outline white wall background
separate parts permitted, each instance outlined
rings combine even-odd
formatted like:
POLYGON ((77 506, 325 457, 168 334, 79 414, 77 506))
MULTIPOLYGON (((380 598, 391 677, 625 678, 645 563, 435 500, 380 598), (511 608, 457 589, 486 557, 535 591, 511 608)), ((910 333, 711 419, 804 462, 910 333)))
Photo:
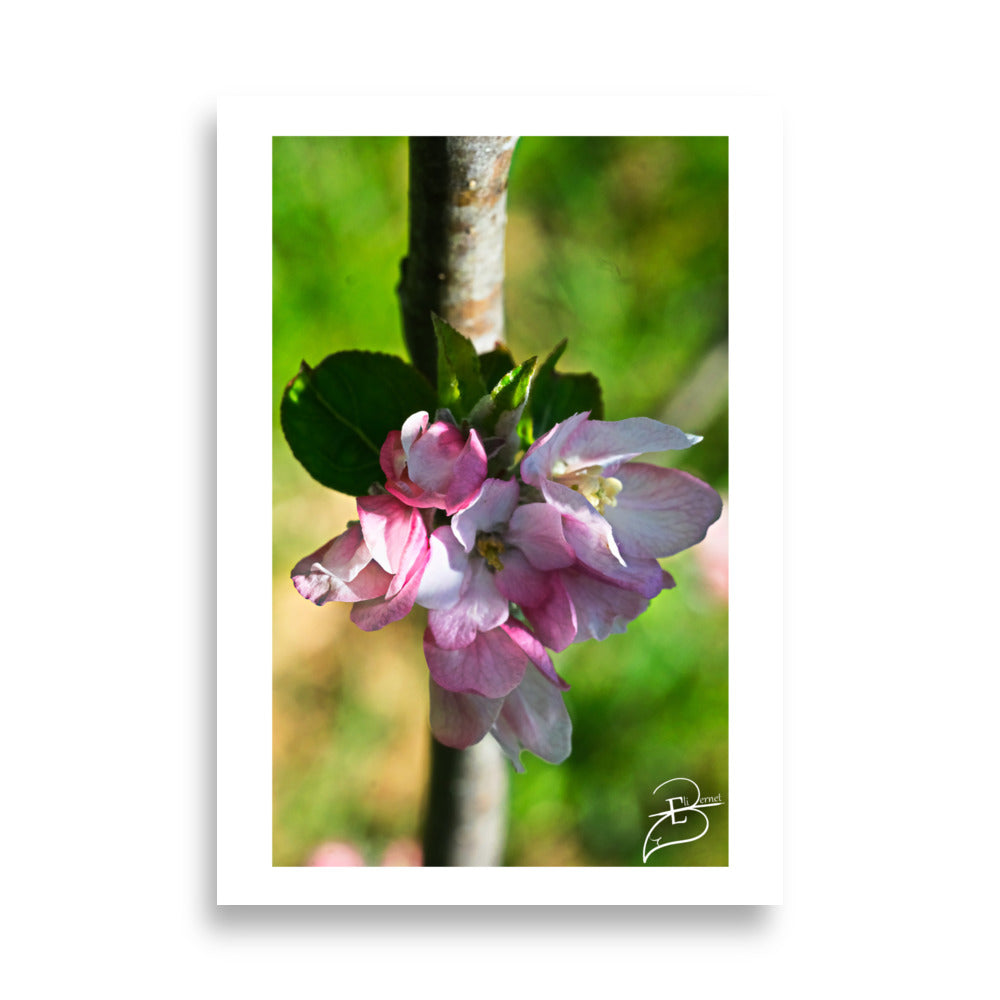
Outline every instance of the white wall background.
MULTIPOLYGON (((392 8, 296 3, 266 9, 228 3, 44 5, 7 14, 3 45, 4 153, 0 157, 5 461, 4 689, 6 975, 18 996, 279 996, 416 993, 615 995, 652 989, 714 997, 760 992, 779 997, 977 995, 983 991, 994 892, 996 651, 991 641, 997 532, 993 495, 998 194, 994 51, 985 5, 961 1, 945 9, 873 1, 826 7, 787 3, 542 8, 523 2, 484 11, 457 4, 392 8), (785 139, 785 906, 772 909, 377 910, 214 908, 214 108, 219 95, 399 94, 769 96, 782 108, 785 139), (881 835, 863 841, 852 834, 855 813, 881 817, 881 835), (865 801, 844 800, 847 776, 868 782, 865 801)), ((239 567, 219 567, 239 587, 239 567)))

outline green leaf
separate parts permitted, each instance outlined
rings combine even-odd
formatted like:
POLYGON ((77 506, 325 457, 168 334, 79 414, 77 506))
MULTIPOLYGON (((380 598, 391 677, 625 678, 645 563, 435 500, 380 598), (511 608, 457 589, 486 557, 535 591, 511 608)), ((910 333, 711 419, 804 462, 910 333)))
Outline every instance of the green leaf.
MULTIPOLYGON (((556 364, 566 349, 567 342, 564 338, 553 350, 539 368, 533 383, 528 409, 531 422, 531 440, 535 440, 558 423, 579 412, 590 411, 591 419, 603 419, 603 401, 599 380, 592 373, 562 373, 554 371, 556 364)), ((522 421, 521 434, 526 437, 526 421, 522 421)))
POLYGON ((512 431, 520 419, 528 394, 536 358, 533 357, 502 377, 489 395, 483 395, 468 416, 469 422, 487 437, 497 433, 502 437, 512 431))
POLYGON ((512 354, 506 348, 500 347, 479 356, 479 361, 485 385, 488 390, 492 390, 506 374, 516 367, 516 363, 512 354))
POLYGON ((438 391, 439 405, 449 409, 459 421, 468 414, 487 390, 480 367, 479 357, 472 342, 436 315, 432 315, 438 348, 438 391))
POLYGON ((527 398, 537 357, 533 357, 503 376, 492 391, 491 395, 497 414, 512 410, 522 405, 527 398))
POLYGON ((355 496, 365 495, 372 483, 385 481, 379 463, 379 451, 390 430, 399 430, 406 418, 422 409, 433 413, 436 403, 434 390, 416 370, 397 356, 363 351, 348 351, 330 355, 313 369, 303 362, 299 374, 287 385, 280 408, 282 429, 294 456, 316 480, 329 488, 355 496))

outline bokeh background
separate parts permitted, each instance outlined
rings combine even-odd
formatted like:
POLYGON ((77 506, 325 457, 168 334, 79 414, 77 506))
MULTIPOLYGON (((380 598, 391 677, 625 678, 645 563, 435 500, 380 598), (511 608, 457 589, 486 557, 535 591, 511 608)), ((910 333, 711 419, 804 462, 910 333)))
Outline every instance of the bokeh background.
MULTIPOLYGON (((288 574, 294 562, 340 532, 355 514, 352 500, 320 486, 296 463, 282 437, 278 416, 281 393, 304 359, 314 364, 335 351, 354 348, 405 354, 394 290, 406 244, 407 148, 404 138, 276 137, 273 143, 273 664, 273 865, 320 863, 414 864, 429 762, 427 672, 420 643, 425 621, 421 610, 377 633, 363 633, 349 622, 349 606, 315 607, 295 593, 288 574)), ((728 462, 727 293, 728 147, 726 137, 522 138, 515 149, 509 183, 506 294, 507 343, 518 360, 547 353, 563 336, 570 339, 560 370, 594 371, 603 383, 606 420, 649 415, 706 438, 689 451, 643 459, 682 466, 726 495, 728 462)), ((565 698, 574 726, 572 756, 556 767, 525 753, 526 774, 511 774, 510 821, 505 863, 518 866, 639 865, 650 814, 664 808, 651 791, 671 776, 693 777, 704 793, 728 799, 728 575, 725 514, 702 545, 663 562, 678 581, 622 634, 574 646, 553 658, 571 687, 565 698)), ((657 851, 647 864, 716 866, 728 863, 728 805, 710 810, 711 828, 701 840, 657 851)))

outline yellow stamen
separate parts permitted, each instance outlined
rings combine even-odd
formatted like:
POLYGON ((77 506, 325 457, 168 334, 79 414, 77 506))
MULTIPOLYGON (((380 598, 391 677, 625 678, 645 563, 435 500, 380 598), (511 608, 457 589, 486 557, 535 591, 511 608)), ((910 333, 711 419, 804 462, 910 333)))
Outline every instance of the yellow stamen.
POLYGON ((578 470, 571 474, 557 477, 558 481, 583 495, 599 513, 603 514, 606 507, 617 506, 617 496, 623 488, 622 482, 616 478, 600 476, 600 466, 591 466, 578 470))
POLYGON ((498 571, 504 568, 503 564, 499 557, 504 552, 504 546, 501 540, 496 536, 487 534, 482 534, 477 537, 476 548, 479 553, 486 561, 492 571, 498 571))

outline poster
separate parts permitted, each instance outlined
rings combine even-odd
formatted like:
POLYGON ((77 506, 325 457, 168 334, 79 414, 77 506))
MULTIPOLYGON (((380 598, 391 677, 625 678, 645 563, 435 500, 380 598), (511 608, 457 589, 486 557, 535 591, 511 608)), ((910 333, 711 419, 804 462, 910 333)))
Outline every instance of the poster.
POLYGON ((523 774, 505 764, 500 865, 490 868, 397 870, 419 865, 429 765, 428 682, 421 609, 375 632, 354 627, 345 604, 314 607, 292 587, 290 568, 357 518, 354 500, 315 481, 293 457, 279 420, 282 395, 301 365, 347 349, 406 355, 394 289, 407 238, 407 145, 405 137, 342 135, 344 109, 322 102, 240 100, 220 107, 219 168, 220 567, 230 543, 243 561, 241 595, 220 588, 219 707, 219 902, 422 902, 473 901, 455 880, 487 880, 495 902, 544 902, 546 879, 580 902, 775 902, 780 894, 780 183, 777 127, 764 109, 695 102, 656 105, 644 135, 520 137, 512 156, 506 206, 505 343, 518 363, 547 356, 565 338, 560 370, 597 376, 606 421, 650 417, 700 438, 692 447, 641 459, 683 470, 718 492, 724 506, 703 540, 661 562, 674 582, 614 635, 574 643, 551 654, 572 726, 572 751, 558 764, 522 753, 523 774), (239 451, 256 470, 260 493, 244 484, 243 510, 264 539, 237 536, 222 501, 239 451), (226 352, 240 343, 247 377, 235 379, 226 352), (223 847, 238 822, 242 857, 223 847), (232 387, 242 419, 228 409, 226 383, 232 387), (525 869, 537 876, 525 894, 525 869))

